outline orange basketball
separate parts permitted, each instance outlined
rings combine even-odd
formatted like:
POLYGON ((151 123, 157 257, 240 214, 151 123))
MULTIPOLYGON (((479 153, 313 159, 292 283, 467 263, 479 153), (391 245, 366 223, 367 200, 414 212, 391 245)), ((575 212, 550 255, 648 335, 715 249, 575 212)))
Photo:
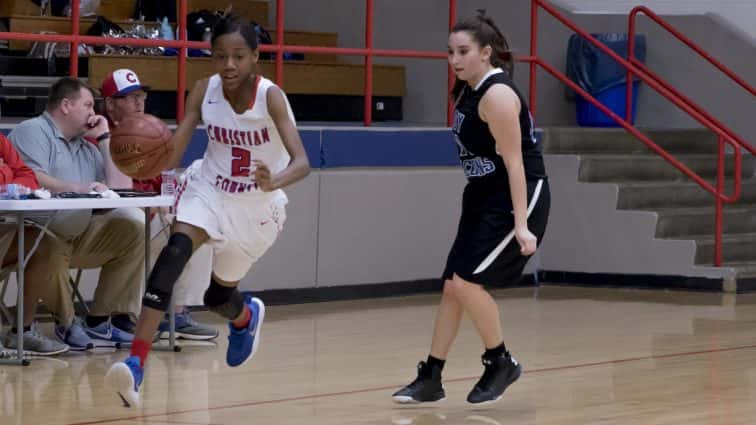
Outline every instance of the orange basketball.
POLYGON ((150 179, 160 175, 161 171, 170 168, 173 152, 173 147, 170 142, 172 134, 165 123, 157 117, 147 114, 135 114, 127 117, 111 130, 110 152, 116 166, 125 174, 135 179, 150 179))

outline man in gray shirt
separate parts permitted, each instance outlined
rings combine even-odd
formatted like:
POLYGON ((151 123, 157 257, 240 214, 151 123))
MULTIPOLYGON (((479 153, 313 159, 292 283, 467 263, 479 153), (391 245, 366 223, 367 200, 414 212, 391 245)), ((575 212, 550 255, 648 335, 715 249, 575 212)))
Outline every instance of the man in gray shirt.
MULTIPOLYGON (((144 215, 137 209, 117 209, 104 212, 81 210, 57 213, 49 229, 59 237, 52 251, 50 272, 51 290, 44 298, 57 319, 56 334, 74 350, 86 350, 94 347, 127 343, 132 340, 130 315, 136 315, 139 311, 144 284, 144 215), (90 313, 83 324, 75 320, 69 280, 69 268, 95 268, 102 267, 90 313)), ((51 87, 46 111, 40 116, 20 123, 8 136, 27 165, 34 171, 41 186, 54 193, 65 192, 87 193, 92 191, 103 192, 109 188, 131 187, 131 181, 116 169, 109 154, 109 129, 107 119, 94 113, 94 98, 91 89, 76 79, 63 77, 51 87), (99 148, 85 139, 92 138, 99 141, 99 148)))

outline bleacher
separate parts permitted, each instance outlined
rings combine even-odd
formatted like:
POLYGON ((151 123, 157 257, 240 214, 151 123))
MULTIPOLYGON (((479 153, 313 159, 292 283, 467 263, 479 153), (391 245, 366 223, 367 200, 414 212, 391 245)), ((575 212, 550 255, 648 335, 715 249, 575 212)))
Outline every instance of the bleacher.
MULTIPOLYGON (((331 54, 305 54, 301 60, 287 60, 284 64, 284 87, 299 121, 357 121, 363 119, 364 67, 331 54)), ((69 74, 69 57, 57 57, 52 60, 27 57, 32 42, 11 40, 6 51, 0 50, 0 105, 4 117, 13 116, 25 117, 39 114, 44 105, 45 89, 56 78, 69 74)), ((79 76, 97 88, 105 76, 114 69, 128 67, 137 72, 143 82, 152 88, 147 108, 148 112, 166 119, 175 118, 177 59, 170 56, 129 56, 92 54, 79 57, 79 76)), ((30 33, 46 31, 64 34, 71 34, 71 20, 65 17, 41 16, 39 8, 30 0, 3 0, 0 4, 0 17, 9 31, 30 33)), ((403 66, 374 65, 373 120, 402 120, 402 98, 405 93, 405 71, 403 66)), ((262 0, 188 0, 188 12, 204 9, 221 10, 228 6, 247 19, 259 23, 270 32, 275 43, 275 29, 269 26, 269 2, 262 0)), ((97 13, 125 29, 135 23, 129 19, 133 15, 135 0, 102 0, 97 13)), ((287 30, 284 37, 287 45, 338 47, 338 34, 327 32, 310 32, 287 30)), ((187 61, 186 87, 191 88, 196 80, 213 74, 210 59, 189 57, 187 61)), ((260 60, 260 69, 264 76, 274 80, 274 62, 260 60)), ((80 33, 85 34, 95 21, 91 16, 80 19, 80 33)), ((145 26, 158 26, 157 22, 148 22, 145 26)))

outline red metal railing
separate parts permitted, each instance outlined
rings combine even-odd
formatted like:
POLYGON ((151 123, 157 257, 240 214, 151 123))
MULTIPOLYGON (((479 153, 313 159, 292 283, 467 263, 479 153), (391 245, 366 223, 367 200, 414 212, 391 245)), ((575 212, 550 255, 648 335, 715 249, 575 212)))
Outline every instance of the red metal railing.
MULTIPOLYGON (((450 31, 456 23, 457 18, 456 13, 456 0, 449 0, 449 19, 448 24, 450 31)), ((448 80, 447 93, 451 93, 455 80, 455 75, 453 70, 450 65, 447 68, 448 76, 448 80)), ((454 106, 452 101, 450 99, 448 102, 447 115, 447 125, 450 126, 452 125, 453 117, 453 110, 454 106)))
MULTIPOLYGON (((658 76, 652 75, 640 64, 635 61, 625 60, 567 18, 545 0, 531 0, 531 48, 530 57, 521 59, 530 63, 530 106, 535 116, 536 92, 536 73, 539 65, 556 78, 563 82, 585 99, 611 118, 627 131, 647 145, 651 150, 659 155, 715 197, 715 253, 714 264, 718 266, 722 265, 722 211, 724 203, 732 203, 739 198, 741 190, 742 148, 748 149, 748 145, 708 113, 671 87, 658 76), (557 20, 588 41, 627 69, 630 76, 635 75, 644 82, 712 131, 718 136, 717 182, 714 186, 675 158, 668 152, 655 143, 631 124, 631 109, 626 110, 626 118, 620 117, 572 81, 565 75, 538 57, 537 51, 538 17, 539 7, 547 12, 557 20), (734 168, 734 187, 731 195, 726 195, 724 190, 725 142, 733 147, 735 163, 734 168)), ((697 47, 697 51, 710 58, 704 51, 697 47)), ((632 80, 629 76, 628 83, 631 88, 632 80)), ((685 38, 686 44, 694 44, 685 38)))
POLYGON ((364 121, 366 126, 369 126, 372 122, 372 104, 373 82, 373 57, 372 53, 373 43, 373 17, 374 15, 373 0, 366 0, 366 12, 365 35, 365 47, 368 51, 364 58, 365 76, 365 81, 364 85, 365 89, 364 100, 364 121))
MULTIPOLYGON (((186 0, 182 0, 179 5, 178 28, 176 32, 178 39, 182 45, 179 49, 178 55, 177 74, 177 89, 176 94, 177 98, 176 111, 176 116, 178 123, 183 119, 185 111, 186 76, 187 50, 187 16, 187 4, 186 0)), ((72 0, 74 5, 80 0, 72 0)))
MULTIPOLYGON (((707 114, 712 121, 753 155, 756 155, 756 149, 715 118, 707 113, 698 105, 650 70, 647 66, 635 57, 635 40, 637 17, 641 12, 667 31, 717 68, 724 74, 747 91, 753 96, 756 96, 756 89, 730 69, 714 58, 658 15, 645 6, 636 6, 629 15, 628 30, 629 43, 628 52, 628 61, 641 68, 652 78, 684 100, 699 112, 707 114)), ((632 71, 628 70, 626 86, 626 118, 631 113, 633 96, 632 85, 633 76, 632 71)))
MULTIPOLYGON (((276 57, 275 76, 275 82, 282 88, 284 83, 283 76, 283 55, 284 51, 282 47, 284 44, 284 1, 278 0, 276 2, 276 57)), ((186 0, 181 0, 181 3, 186 3, 186 0)))
MULTIPOLYGON (((722 72, 752 95, 756 97, 756 89, 730 69, 714 58, 650 9, 644 6, 637 6, 630 12, 628 20, 628 35, 629 39, 628 54, 628 61, 644 70, 649 76, 684 100, 698 112, 708 115, 714 124, 750 153, 756 156, 756 148, 745 141, 738 135, 714 117, 707 113, 698 105, 686 96, 674 88, 635 57, 635 40, 637 16, 642 13, 652 20, 722 72)), ((717 196, 715 211, 715 265, 721 265, 722 257, 722 251, 721 247, 722 241, 723 201, 717 196)), ((725 149, 723 139, 719 136, 718 147, 717 189, 721 194, 724 184, 724 155, 725 149)), ((626 118, 632 112, 632 72, 628 69, 626 87, 626 118)), ((740 179, 739 174, 735 179, 740 179)))
MULTIPOLYGON (((13 32, 0 32, 0 40, 15 40, 70 43, 71 47, 69 72, 71 76, 78 76, 78 48, 81 43, 92 45, 102 45, 106 44, 130 46, 157 47, 172 47, 179 48, 177 84, 177 120, 182 121, 184 113, 184 103, 186 88, 186 70, 187 48, 205 49, 210 46, 207 42, 187 41, 186 23, 187 0, 180 0, 179 5, 178 39, 174 41, 99 37, 80 35, 79 10, 80 0, 72 0, 72 34, 68 35, 23 33, 13 32)), ((365 48, 352 48, 286 45, 284 41, 284 16, 285 0, 276 0, 276 44, 258 46, 261 52, 275 52, 275 81, 280 86, 284 86, 283 52, 300 53, 333 54, 365 57, 365 114, 364 125, 369 126, 372 122, 373 57, 393 57, 447 59, 447 52, 409 50, 373 49, 373 23, 374 11, 373 0, 366 0, 366 17, 365 48)), ((453 25, 456 19, 456 0, 449 0, 449 26, 453 25)), ((449 90, 454 80, 453 73, 449 69, 449 90)), ((451 124, 451 107, 446 120, 451 124)))

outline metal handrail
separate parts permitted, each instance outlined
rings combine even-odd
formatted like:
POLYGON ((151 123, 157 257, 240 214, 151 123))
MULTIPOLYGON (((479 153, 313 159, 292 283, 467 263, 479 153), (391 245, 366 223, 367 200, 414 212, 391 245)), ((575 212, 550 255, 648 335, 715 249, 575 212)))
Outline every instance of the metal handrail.
MULTIPOLYGON (((756 147, 746 142, 738 135, 690 99, 661 78, 635 57, 635 40, 637 16, 642 13, 678 39, 717 68, 724 74, 751 94, 756 97, 756 89, 733 71, 724 65, 654 12, 645 6, 637 6, 630 12, 628 20, 628 35, 629 39, 628 52, 628 61, 641 68, 650 76, 666 88, 684 100, 699 112, 707 116, 710 120, 752 154, 756 156, 756 147)), ((633 73, 628 69, 626 87, 626 115, 632 110, 632 100, 633 94, 632 87, 633 73)))
MULTIPOLYGON (((672 88, 658 76, 646 71, 643 67, 633 61, 624 59, 594 37, 571 21, 545 0, 531 0, 531 56, 522 60, 530 63, 530 107, 535 116, 536 90, 536 70, 539 65, 556 78, 566 84, 593 105, 646 145, 653 151, 694 181, 715 197, 715 253, 714 264, 720 266, 722 262, 722 214, 723 204, 735 202, 741 195, 742 147, 748 149, 748 143, 740 143, 740 138, 714 118, 676 90, 672 88), (631 109, 627 109, 625 118, 620 117, 572 81, 565 75, 539 58, 537 53, 538 11, 540 7, 556 19, 595 46, 628 70, 630 76, 634 75, 716 134, 718 138, 717 180, 716 187, 683 164, 670 153, 655 143, 631 124, 631 109), (724 174, 725 142, 733 147, 735 161, 733 193, 729 196, 724 193, 724 174)), ((632 78, 628 78, 628 85, 632 85, 632 78)))
MULTIPOLYGON (((72 0, 72 35, 56 34, 41 34, 10 32, 0 32, 0 39, 48 42, 63 42, 71 44, 69 75, 78 77, 78 46, 82 43, 93 45, 110 44, 128 46, 157 47, 172 47, 179 48, 177 82, 177 121, 182 121, 184 113, 184 103, 186 88, 186 70, 187 48, 205 49, 209 48, 209 43, 205 42, 190 41, 186 40, 186 31, 179 30, 186 27, 187 0, 179 0, 179 21, 178 40, 162 40, 132 39, 79 35, 79 8, 80 0, 72 0)), ((365 56, 365 91, 364 102, 365 108, 364 125, 369 126, 372 122, 373 57, 395 57, 441 59, 447 60, 447 52, 398 49, 373 49, 373 21, 374 11, 373 0, 366 0, 366 48, 352 48, 284 45, 284 18, 285 0, 276 0, 276 43, 268 45, 261 45, 257 48, 263 52, 275 52, 275 80, 278 85, 283 87, 283 53, 313 53, 365 56)), ((449 29, 456 21, 456 0, 449 0, 449 29)), ((450 91, 454 81, 454 75, 450 67, 448 73, 448 88, 450 91)), ((449 102, 449 111, 447 115, 447 124, 451 125, 451 102, 449 102)))

